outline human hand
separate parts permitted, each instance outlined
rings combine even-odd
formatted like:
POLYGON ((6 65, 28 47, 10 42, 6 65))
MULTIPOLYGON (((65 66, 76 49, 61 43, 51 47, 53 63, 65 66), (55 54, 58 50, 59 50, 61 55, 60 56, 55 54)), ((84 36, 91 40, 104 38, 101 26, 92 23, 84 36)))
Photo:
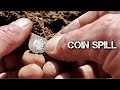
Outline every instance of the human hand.
MULTIPOLYGON (((90 64, 86 65, 88 60, 96 63, 99 64, 96 66, 100 66, 103 69, 102 72, 106 72, 112 76, 110 77, 116 78, 120 78, 120 74, 119 69, 120 69, 119 60, 119 46, 120 48, 119 41, 120 36, 119 33, 119 28, 120 30, 119 24, 120 20, 120 16, 119 12, 115 12, 99 11, 97 12, 88 12, 78 18, 71 23, 56 34, 53 38, 48 41, 45 47, 46 49, 47 54, 53 58, 57 59, 58 60, 69 62, 74 61, 78 61, 82 62, 86 61, 86 64, 83 65, 84 69, 80 70, 80 71, 89 77, 91 75, 95 75, 94 72, 95 70, 92 68, 90 68, 90 64), (97 41, 101 40, 106 41, 115 41, 115 43, 118 48, 117 50, 102 50, 104 49, 96 50, 91 49, 87 50, 78 50, 74 49, 72 50, 68 49, 67 44, 68 41, 83 41, 89 41, 91 42, 96 40, 97 41), (88 72, 83 72, 86 71, 88 72), (54 44, 53 42, 54 40, 54 44)), ((64 73, 62 74, 57 76, 56 78, 66 78, 70 76, 72 74, 70 73, 64 73)), ((91 78, 93 78, 92 76, 91 78)))
POLYGON ((43 76, 43 74, 42 69, 41 69, 45 62, 45 57, 44 59, 43 55, 34 54, 27 50, 28 41, 36 35, 32 34, 28 40, 27 39, 31 32, 33 26, 33 22, 28 19, 24 18, 22 18, 15 21, 8 25, 2 26, 0 28, 0 58, 1 56, 0 63, 0 78, 42 78, 43 76), (27 40, 24 44, 25 45, 22 45, 25 40, 27 40))

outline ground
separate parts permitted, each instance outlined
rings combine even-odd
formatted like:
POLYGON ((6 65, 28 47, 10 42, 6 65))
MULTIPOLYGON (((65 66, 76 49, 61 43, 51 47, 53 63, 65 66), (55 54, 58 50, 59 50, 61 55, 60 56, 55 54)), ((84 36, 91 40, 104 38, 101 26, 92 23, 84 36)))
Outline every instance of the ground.
MULTIPOLYGON (((14 21, 20 18, 28 18, 34 22, 33 29, 32 28, 32 33, 42 36, 49 40, 50 38, 60 30, 63 28, 75 19, 87 11, 0 11, 0 26, 9 24, 10 23, 13 21, 14 21)), ((61 63, 65 65, 67 69, 66 70, 72 69, 72 68, 71 65, 72 67, 73 65, 73 69, 79 66, 77 64, 73 64, 73 62, 68 64, 69 63, 63 62, 61 63), (70 67, 71 67, 70 69, 69 67, 70 67)), ((23 43, 23 45, 19 48, 18 48, 13 52, 17 53, 22 51, 26 48, 28 43, 23 43), (24 46, 26 47, 21 47, 24 46)), ((47 62, 48 59, 49 60, 50 57, 45 53, 43 54, 47 62)))
MULTIPOLYGON (((50 38, 60 30, 70 23, 72 21, 78 17, 88 11, 0 11, 0 26, 10 24, 8 23, 12 23, 11 22, 23 17, 26 18, 28 18, 34 22, 34 27, 33 25, 32 33, 42 36, 49 40, 50 38)), ((64 64, 67 68, 66 70, 72 69, 69 67, 73 66, 74 67, 73 70, 76 66, 77 67, 79 66, 75 64, 72 63, 74 62, 67 64, 69 63, 62 62, 62 64, 64 64)), ((45 54, 44 54, 45 58, 50 58, 45 54)), ((18 48, 16 51, 20 51, 18 48)), ((27 44, 23 44, 24 46, 27 44)), ((50 59, 45 59, 48 60, 50 59)))
POLYGON ((3 25, 5 25, 11 23, 13 21, 22 17, 24 17, 28 18, 34 22, 34 24, 32 32, 36 34, 44 37, 48 39, 49 39, 56 33, 71 22, 72 21, 87 11, 0 11, 0 26, 3 25))

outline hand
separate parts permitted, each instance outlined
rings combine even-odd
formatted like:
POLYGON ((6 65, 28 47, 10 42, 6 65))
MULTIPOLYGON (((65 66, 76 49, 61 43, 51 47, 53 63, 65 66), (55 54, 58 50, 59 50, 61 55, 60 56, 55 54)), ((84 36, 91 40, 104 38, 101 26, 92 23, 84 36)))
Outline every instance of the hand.
MULTIPOLYGON (((96 68, 91 68, 91 66, 86 62, 91 61, 97 63, 96 67, 100 66, 103 73, 104 72, 105 72, 111 75, 111 77, 116 78, 120 78, 120 73, 119 71, 120 67, 119 63, 120 63, 119 57, 120 55, 119 50, 120 46, 119 44, 120 36, 119 32, 120 28, 119 26, 120 20, 120 16, 119 12, 112 12, 102 11, 94 12, 90 11, 92 12, 88 12, 78 18, 72 22, 67 26, 57 33, 53 38, 48 41, 45 47, 46 49, 47 54, 53 58, 57 59, 57 60, 69 62, 73 61, 77 61, 82 62, 87 61, 85 62, 87 63, 80 67, 80 72, 84 74, 83 76, 87 75, 89 77, 91 74, 92 76, 91 78, 95 78, 93 76, 95 75, 97 75, 93 72, 97 70, 93 70, 96 68), (67 44, 68 41, 82 41, 80 40, 89 41, 101 40, 106 41, 115 41, 115 43, 118 48, 117 50, 106 50, 102 49, 98 50, 91 49, 87 50, 78 50, 74 49, 72 50, 68 49, 67 44)), ((66 78, 70 76, 72 74, 70 73, 64 73, 62 74, 57 76, 56 78, 66 78)))
POLYGON ((22 18, 15 21, 8 25, 2 26, 0 28, 0 58, 1 56, 0 63, 0 78, 42 78, 43 76, 43 74, 42 69, 41 69, 45 62, 45 57, 44 59, 43 55, 34 54, 29 51, 27 47, 29 39, 33 38, 36 35, 32 34, 31 33, 31 37, 30 34, 33 26, 33 22, 26 18, 22 18), (26 41, 23 45, 23 43, 26 39, 26 41), (30 36, 29 38, 27 37, 30 36))

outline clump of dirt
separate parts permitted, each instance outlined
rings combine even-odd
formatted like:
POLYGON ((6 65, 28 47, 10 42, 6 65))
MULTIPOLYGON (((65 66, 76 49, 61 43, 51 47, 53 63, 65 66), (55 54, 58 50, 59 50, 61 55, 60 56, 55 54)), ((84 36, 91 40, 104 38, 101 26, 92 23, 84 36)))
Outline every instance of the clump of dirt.
POLYGON ((34 22, 34 24, 32 32, 36 34, 44 37, 48 39, 49 39, 56 33, 71 22, 72 21, 87 11, 0 11, 0 26, 5 25, 11 23, 11 22, 16 20, 20 18, 28 18, 34 22))

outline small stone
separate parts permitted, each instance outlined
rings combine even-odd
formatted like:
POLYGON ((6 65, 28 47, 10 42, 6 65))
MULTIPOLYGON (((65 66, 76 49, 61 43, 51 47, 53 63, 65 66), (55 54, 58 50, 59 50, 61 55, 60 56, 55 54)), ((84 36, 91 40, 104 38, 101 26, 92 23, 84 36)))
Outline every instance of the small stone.
POLYGON ((29 41, 29 49, 34 53, 44 53, 45 51, 44 46, 47 41, 47 39, 46 38, 39 36, 37 36, 33 38, 29 41))

